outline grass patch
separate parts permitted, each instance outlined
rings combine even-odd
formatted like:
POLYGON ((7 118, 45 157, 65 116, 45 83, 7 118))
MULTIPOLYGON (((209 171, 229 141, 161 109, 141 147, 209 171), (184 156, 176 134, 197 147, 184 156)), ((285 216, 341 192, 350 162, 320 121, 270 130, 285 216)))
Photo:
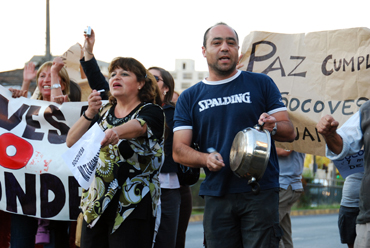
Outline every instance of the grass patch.
POLYGON ((294 205, 293 206, 291 209, 292 210, 301 210, 318 209, 338 209, 340 208, 340 204, 333 204, 331 205, 325 205, 311 206, 301 207, 294 205))
POLYGON ((204 214, 204 209, 193 209, 192 211, 192 215, 203 214, 204 214))

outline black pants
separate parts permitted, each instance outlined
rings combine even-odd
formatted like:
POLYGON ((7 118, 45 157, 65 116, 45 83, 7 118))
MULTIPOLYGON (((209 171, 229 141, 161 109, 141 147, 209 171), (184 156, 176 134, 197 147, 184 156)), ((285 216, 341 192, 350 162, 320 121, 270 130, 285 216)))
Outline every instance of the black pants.
POLYGON ((157 234, 154 248, 175 248, 176 244, 176 239, 178 228, 179 216, 181 199, 180 190, 178 189, 165 189, 161 188, 161 219, 159 229, 157 234))
POLYGON ((181 186, 180 189, 181 196, 180 213, 179 219, 177 236, 176 243, 176 248, 185 248, 186 234, 187 229, 192 210, 192 195, 191 190, 189 186, 181 186))
POLYGON ((85 220, 83 221, 81 237, 81 248, 151 248, 153 239, 155 220, 152 214, 152 205, 150 193, 148 193, 139 204, 136 208, 114 233, 111 233, 112 231, 118 205, 118 194, 113 198, 108 207, 95 225, 91 228, 87 227, 87 224, 85 220))
POLYGON ((279 200, 279 188, 273 188, 275 189, 261 190, 259 194, 255 195, 251 192, 227 194, 219 197, 211 196, 205 196, 205 206, 203 223, 205 234, 206 247, 211 248, 240 248, 244 247, 255 248, 278 248, 280 239, 282 235, 282 231, 279 225, 279 214, 278 210, 279 200))
MULTIPOLYGON (((12 248, 35 247, 35 237, 37 230, 38 224, 38 220, 39 219, 23 215, 12 214, 11 219, 11 239, 10 243, 12 248)), ((70 221, 60 221, 50 220, 49 228, 50 230, 50 243, 44 245, 44 247, 65 248, 69 248, 69 229, 70 221)))

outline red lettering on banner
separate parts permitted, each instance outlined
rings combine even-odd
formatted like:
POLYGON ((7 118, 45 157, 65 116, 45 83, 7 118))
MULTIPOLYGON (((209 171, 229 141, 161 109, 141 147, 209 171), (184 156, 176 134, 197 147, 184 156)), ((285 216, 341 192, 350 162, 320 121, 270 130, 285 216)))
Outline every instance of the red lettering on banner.
POLYGON ((11 133, 5 133, 0 136, 0 156, 1 158, 0 165, 6 168, 15 170, 20 169, 27 165, 28 162, 32 156, 33 152, 33 148, 31 144, 25 140, 11 133), (15 150, 15 155, 8 155, 7 150, 13 146, 15 150))

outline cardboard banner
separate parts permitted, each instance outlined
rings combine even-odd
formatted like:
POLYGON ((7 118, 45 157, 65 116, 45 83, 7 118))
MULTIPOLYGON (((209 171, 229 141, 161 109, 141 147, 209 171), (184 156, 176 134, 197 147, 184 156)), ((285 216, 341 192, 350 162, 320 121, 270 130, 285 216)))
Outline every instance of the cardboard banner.
POLYGON ((325 139, 316 131, 316 124, 326 114, 332 115, 341 125, 358 110, 361 105, 370 98, 370 87, 368 87, 370 80, 370 30, 366 28, 353 28, 348 29, 318 32, 303 34, 285 34, 262 32, 253 32, 246 36, 243 42, 241 51, 243 55, 241 62, 244 66, 241 70, 263 73, 271 77, 280 89, 284 103, 288 109, 289 115, 297 132, 296 142, 291 143, 275 143, 280 147, 304 153, 325 156, 325 139))
POLYGON ((86 78, 86 77, 80 65, 80 56, 84 56, 82 54, 82 46, 78 43, 76 43, 76 44, 70 47, 61 57, 65 63, 65 67, 71 80, 72 80, 77 83, 81 81, 86 78))
POLYGON ((353 155, 347 156, 343 159, 339 160, 334 160, 333 162, 344 179, 348 176, 355 173, 362 172, 364 171, 364 150, 360 150, 359 152, 353 155))
POLYGON ((28 99, 23 97, 14 99, 8 89, 0 85, 0 209, 4 211, 36 217, 58 220, 73 220, 77 218, 79 211, 81 188, 64 162, 61 155, 68 149, 65 142, 67 133, 70 128, 80 117, 82 113, 87 107, 87 102, 69 102, 59 105, 51 102, 28 99))

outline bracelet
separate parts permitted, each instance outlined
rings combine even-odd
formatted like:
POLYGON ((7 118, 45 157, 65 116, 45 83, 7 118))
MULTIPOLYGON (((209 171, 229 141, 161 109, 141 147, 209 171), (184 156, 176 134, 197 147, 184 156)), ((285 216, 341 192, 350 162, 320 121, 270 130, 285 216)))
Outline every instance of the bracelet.
POLYGON ((94 120, 92 118, 88 118, 85 114, 85 110, 83 113, 83 117, 87 120, 90 121, 94 120))
POLYGON ((91 55, 94 56, 94 54, 85 49, 86 52, 91 55))

